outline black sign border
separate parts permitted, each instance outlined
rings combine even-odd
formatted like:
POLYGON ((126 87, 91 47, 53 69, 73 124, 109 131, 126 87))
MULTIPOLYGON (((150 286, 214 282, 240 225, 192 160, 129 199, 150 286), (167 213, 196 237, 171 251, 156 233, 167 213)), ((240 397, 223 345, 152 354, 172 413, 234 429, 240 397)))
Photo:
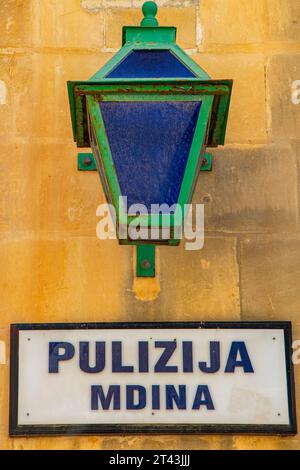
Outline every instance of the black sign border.
POLYGON ((297 435, 297 428, 294 371, 292 360, 292 322, 273 322, 267 321, 239 322, 234 322, 184 322, 108 323, 78 323, 12 324, 11 329, 10 364, 10 402, 9 433, 10 437, 25 436, 51 436, 66 435, 71 436, 82 435, 117 434, 211 434, 276 435, 297 435), (54 425, 18 425, 18 387, 19 365, 19 332, 26 330, 47 330, 108 329, 172 329, 178 329, 279 329, 284 330, 289 413, 290 425, 266 425, 182 424, 156 424, 152 425, 124 424, 54 425))

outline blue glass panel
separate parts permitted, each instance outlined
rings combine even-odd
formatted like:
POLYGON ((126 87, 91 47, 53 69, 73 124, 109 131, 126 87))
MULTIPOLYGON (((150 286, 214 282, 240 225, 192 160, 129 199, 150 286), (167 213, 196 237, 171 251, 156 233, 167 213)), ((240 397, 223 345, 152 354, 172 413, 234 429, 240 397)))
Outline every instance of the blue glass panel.
POLYGON ((106 76, 106 78, 189 78, 197 76, 192 72, 168 50, 135 50, 130 53, 119 65, 106 76))
POLYGON ((151 204, 166 204, 170 206, 177 202, 196 126, 201 106, 201 102, 103 102, 99 104, 102 114, 122 194, 128 198, 128 206, 138 203, 146 205, 148 212, 151 208, 151 204))

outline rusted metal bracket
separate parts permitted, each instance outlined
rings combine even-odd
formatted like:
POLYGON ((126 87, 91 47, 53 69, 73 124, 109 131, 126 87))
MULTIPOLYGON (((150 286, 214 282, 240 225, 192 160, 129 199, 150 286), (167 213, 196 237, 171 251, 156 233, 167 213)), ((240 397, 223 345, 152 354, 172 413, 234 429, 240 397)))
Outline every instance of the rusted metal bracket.
MULTIPOLYGON (((97 170, 96 163, 94 157, 92 153, 78 153, 78 170, 81 171, 95 171, 97 170)), ((201 171, 211 171, 212 169, 212 158, 213 160, 212 154, 208 153, 206 153, 202 159, 202 164, 200 170, 201 171)))

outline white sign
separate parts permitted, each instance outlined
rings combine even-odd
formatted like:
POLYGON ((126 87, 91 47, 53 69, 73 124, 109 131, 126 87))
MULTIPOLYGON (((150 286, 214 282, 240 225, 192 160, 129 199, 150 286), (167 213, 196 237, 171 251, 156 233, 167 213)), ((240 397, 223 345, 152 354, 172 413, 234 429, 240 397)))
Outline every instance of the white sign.
POLYGON ((30 434, 32 430, 45 434, 56 429, 57 433, 66 432, 69 426, 78 433, 85 432, 102 432, 117 431, 121 427, 132 431, 143 425, 143 431, 167 431, 173 425, 174 429, 188 431, 222 432, 257 431, 261 427, 267 432, 292 432, 295 425, 291 403, 292 383, 290 372, 290 360, 287 356, 287 331, 290 325, 275 324, 268 328, 261 323, 246 328, 243 324, 202 324, 148 324, 136 325, 126 324, 94 325, 31 325, 12 325, 12 351, 11 434, 30 434))

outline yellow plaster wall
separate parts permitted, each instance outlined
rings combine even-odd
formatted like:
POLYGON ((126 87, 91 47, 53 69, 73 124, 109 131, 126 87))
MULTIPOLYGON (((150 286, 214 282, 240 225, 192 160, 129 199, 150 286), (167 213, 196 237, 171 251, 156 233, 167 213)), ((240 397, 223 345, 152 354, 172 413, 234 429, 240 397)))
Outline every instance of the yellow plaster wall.
MULTIPOLYGON (((121 25, 139 23, 141 0, 2 0, 0 20, 0 166, 0 449, 300 449, 300 437, 176 436, 107 436, 10 439, 8 435, 9 327, 12 322, 157 321, 182 320, 293 320, 295 340, 300 338, 300 250, 299 215, 300 106, 291 103, 291 84, 300 78, 300 0, 160 0, 159 24, 178 26, 178 42, 215 78, 234 78, 234 88, 226 148, 213 151, 215 160, 213 173, 201 175, 194 202, 204 202, 206 213, 206 236, 204 250, 190 253, 181 248, 159 248, 159 276, 153 282, 133 278, 133 255, 131 247, 119 247, 116 241, 98 241, 95 235, 97 205, 105 200, 96 174, 76 172, 76 149, 72 142, 66 85, 68 79, 87 79, 117 51, 121 44, 121 25)), ((297 396, 300 400, 300 366, 296 366, 297 396)))

